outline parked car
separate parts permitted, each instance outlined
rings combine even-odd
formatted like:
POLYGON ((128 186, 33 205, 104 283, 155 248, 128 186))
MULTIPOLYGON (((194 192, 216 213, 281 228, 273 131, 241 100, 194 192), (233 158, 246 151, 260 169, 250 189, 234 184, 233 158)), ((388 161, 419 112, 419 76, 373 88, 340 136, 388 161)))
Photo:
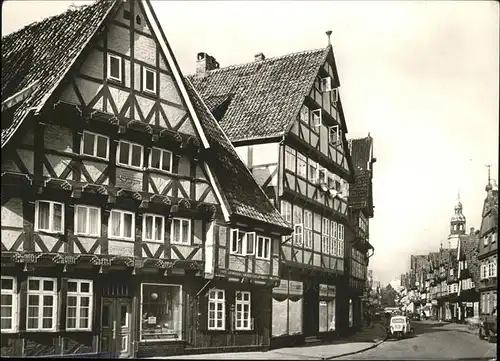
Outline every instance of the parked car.
POLYGON ((492 313, 489 315, 483 315, 480 317, 479 338, 482 340, 486 338, 491 342, 493 338, 496 338, 497 334, 497 308, 494 308, 492 313))
POLYGON ((405 316, 393 316, 390 320, 389 326, 387 332, 388 337, 393 337, 399 339, 407 336, 408 335, 414 332, 413 326, 412 328, 409 318, 405 316))

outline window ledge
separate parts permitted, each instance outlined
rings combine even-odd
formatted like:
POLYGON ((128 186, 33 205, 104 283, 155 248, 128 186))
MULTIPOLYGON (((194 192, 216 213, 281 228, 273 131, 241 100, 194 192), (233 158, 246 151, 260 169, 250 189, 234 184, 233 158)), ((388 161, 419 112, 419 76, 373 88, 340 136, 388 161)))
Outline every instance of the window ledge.
POLYGON ((121 168, 128 169, 136 171, 144 171, 147 169, 143 166, 135 166, 123 164, 117 162, 116 165, 116 167, 121 168))
POLYGON ((110 240, 123 241, 125 241, 131 243, 135 243, 135 238, 127 238, 119 237, 110 236, 106 237, 110 240))
POLYGON ((94 235, 86 234, 74 233, 74 236, 80 237, 91 238, 100 238, 101 236, 100 234, 94 235))
POLYGON ((52 235, 50 236, 59 235, 64 235, 64 232, 60 231, 49 231, 45 230, 35 229, 34 231, 41 234, 52 235))
MULTIPOLYGON (((170 241, 170 244, 173 245, 188 246, 192 247, 196 245, 191 244, 191 242, 187 243, 183 243, 170 241)), ((197 245, 200 246, 202 245, 197 245)))
POLYGON ((109 157, 107 158, 103 158, 96 156, 84 154, 72 153, 78 156, 81 160, 92 161, 109 162, 109 157))

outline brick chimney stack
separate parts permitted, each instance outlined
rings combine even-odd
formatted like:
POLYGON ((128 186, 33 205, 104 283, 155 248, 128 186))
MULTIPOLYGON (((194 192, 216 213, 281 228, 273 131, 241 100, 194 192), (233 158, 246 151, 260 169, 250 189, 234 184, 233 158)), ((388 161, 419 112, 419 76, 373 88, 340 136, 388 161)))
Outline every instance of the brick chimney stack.
POLYGON ((208 53, 201 52, 197 54, 196 69, 196 74, 200 74, 202 75, 212 70, 219 69, 219 64, 214 57, 207 54, 208 53))
POLYGON ((257 54, 256 53, 254 57, 255 61, 261 61, 265 59, 265 55, 261 52, 257 54))

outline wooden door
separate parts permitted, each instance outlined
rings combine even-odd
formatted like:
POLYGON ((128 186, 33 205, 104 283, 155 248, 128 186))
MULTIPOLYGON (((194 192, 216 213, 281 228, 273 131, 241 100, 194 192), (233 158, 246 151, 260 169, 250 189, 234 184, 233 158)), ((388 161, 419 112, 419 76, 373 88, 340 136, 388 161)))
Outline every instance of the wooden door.
POLYGON ((102 306, 101 331, 102 335, 101 342, 101 352, 107 353, 111 356, 123 358, 124 357, 132 357, 131 330, 132 319, 131 314, 131 299, 125 298, 103 298, 102 306))

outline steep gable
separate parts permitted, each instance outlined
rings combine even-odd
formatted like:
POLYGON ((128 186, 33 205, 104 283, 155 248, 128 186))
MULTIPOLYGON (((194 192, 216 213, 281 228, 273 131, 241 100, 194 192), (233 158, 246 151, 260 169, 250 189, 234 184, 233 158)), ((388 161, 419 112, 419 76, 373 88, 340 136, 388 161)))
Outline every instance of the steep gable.
POLYGON ((363 138, 349 140, 349 145, 352 162, 354 170, 354 184, 350 187, 349 201, 352 206, 359 209, 366 208, 371 216, 373 212, 372 185, 372 179, 373 173, 372 166, 374 158, 373 157, 373 140, 370 136, 363 138))

